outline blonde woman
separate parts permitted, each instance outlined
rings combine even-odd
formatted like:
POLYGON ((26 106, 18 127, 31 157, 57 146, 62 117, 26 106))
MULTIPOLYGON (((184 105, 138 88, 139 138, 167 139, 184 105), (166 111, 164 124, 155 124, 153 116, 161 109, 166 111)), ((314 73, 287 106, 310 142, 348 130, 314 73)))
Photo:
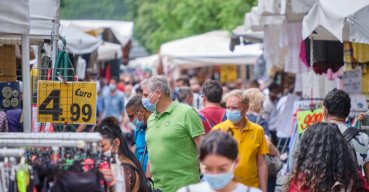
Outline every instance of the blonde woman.
MULTIPOLYGON (((244 94, 249 100, 249 109, 246 115, 248 120, 258 124, 263 127, 267 142, 269 150, 269 155, 274 156, 279 156, 279 153, 277 149, 272 143, 269 138, 269 132, 268 125, 267 121, 263 118, 262 117, 261 113, 262 113, 263 104, 265 97, 261 91, 259 89, 255 88, 252 88, 245 90, 244 94)), ((269 172, 268 179, 268 192, 274 192, 276 184, 276 175, 269 172)))

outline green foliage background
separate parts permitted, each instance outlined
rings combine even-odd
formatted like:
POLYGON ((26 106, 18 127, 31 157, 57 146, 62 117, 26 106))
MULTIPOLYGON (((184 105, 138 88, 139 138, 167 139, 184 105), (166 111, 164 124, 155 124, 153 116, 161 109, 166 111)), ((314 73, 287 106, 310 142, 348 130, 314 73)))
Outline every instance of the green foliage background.
POLYGON ((256 0, 163 0, 73 0, 61 0, 61 19, 105 19, 128 20, 134 21, 135 25, 135 37, 139 42, 153 53, 158 51, 162 43, 176 39, 213 30, 219 29, 232 30, 238 25, 242 25, 245 13, 248 12, 255 3, 256 0))

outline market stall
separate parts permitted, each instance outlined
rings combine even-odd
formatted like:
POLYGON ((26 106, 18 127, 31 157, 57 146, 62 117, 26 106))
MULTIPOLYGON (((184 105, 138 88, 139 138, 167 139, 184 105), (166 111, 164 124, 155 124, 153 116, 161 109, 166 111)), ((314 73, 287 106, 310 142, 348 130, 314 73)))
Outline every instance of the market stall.
POLYGON ((237 76, 237 65, 251 65, 255 64, 257 59, 262 53, 262 48, 259 44, 255 44, 236 46, 233 52, 231 51, 229 46, 230 40, 230 34, 225 31, 213 31, 210 32, 185 38, 162 44, 159 54, 162 60, 166 73, 170 73, 174 71, 174 75, 178 76, 181 70, 198 68, 224 66, 229 65, 236 73, 231 79, 234 80, 237 76))

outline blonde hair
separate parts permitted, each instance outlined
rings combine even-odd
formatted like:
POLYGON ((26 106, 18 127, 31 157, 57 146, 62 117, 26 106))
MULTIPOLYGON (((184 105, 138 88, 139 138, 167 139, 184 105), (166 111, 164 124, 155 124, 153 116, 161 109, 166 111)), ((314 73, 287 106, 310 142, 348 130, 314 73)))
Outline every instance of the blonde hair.
POLYGON ((235 97, 239 98, 242 104, 249 105, 249 101, 248 97, 246 97, 242 91, 238 89, 234 90, 233 90, 225 95, 224 100, 225 101, 230 97, 235 97))
POLYGON ((249 102, 249 112, 255 112, 259 113, 261 111, 262 107, 265 97, 259 89, 255 88, 251 88, 244 91, 244 96, 248 98, 249 102))

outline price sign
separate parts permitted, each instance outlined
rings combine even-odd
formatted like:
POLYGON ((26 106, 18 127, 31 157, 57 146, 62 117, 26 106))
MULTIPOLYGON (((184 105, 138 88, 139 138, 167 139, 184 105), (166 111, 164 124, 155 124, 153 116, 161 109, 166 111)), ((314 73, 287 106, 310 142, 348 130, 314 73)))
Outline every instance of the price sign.
POLYGON ((63 83, 56 81, 42 81, 41 79, 38 83, 38 89, 37 106, 38 112, 37 121, 40 122, 66 123, 77 124, 96 124, 96 83, 92 82, 71 82, 63 83))
POLYGON ((237 74, 238 76, 237 69, 237 65, 221 65, 220 68, 220 79, 221 83, 234 82, 237 80, 237 74))
POLYGON ((306 129, 308 127, 313 124, 320 122, 322 122, 323 118, 323 109, 321 108, 317 109, 316 109, 313 111, 309 110, 305 111, 300 111, 297 113, 298 129, 298 133, 303 133, 306 129))

